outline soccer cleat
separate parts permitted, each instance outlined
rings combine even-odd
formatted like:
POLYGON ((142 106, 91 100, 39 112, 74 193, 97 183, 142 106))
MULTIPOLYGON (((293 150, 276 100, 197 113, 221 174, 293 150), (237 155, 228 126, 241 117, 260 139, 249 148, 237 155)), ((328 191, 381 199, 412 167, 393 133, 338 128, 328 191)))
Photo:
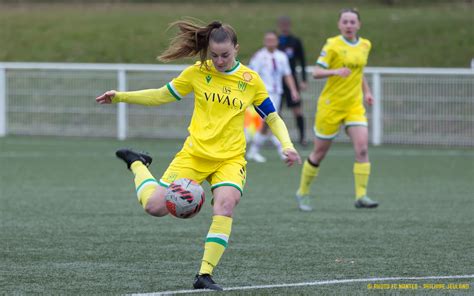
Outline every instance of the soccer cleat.
POLYGON ((148 167, 152 162, 152 157, 144 153, 136 152, 129 149, 120 149, 116 151, 116 156, 124 161, 127 165, 128 169, 130 169, 132 163, 136 161, 140 161, 141 162, 146 166, 148 167))
POLYGON ((378 206, 378 202, 374 201, 368 197, 366 196, 362 196, 364 197, 359 198, 355 201, 354 206, 357 208, 374 208, 378 206))
POLYGON ((195 279, 193 285, 194 289, 207 289, 212 290, 221 291, 224 289, 218 285, 213 281, 212 277, 208 274, 204 274, 200 275, 199 274, 195 276, 195 279))
POLYGON ((297 193, 296 194, 295 196, 298 204, 298 208, 302 211, 308 212, 313 210, 313 209, 310 204, 310 197, 307 195, 301 195, 297 193))
POLYGON ((247 158, 248 160, 252 160, 258 163, 262 163, 266 162, 266 158, 259 153, 257 152, 252 152, 254 153, 249 152, 248 154, 247 152, 247 158))

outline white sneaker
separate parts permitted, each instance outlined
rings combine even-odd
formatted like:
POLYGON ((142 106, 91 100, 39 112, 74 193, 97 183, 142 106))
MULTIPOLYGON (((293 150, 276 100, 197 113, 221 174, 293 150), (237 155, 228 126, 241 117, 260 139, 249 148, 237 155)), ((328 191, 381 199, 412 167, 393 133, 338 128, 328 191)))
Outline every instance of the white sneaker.
POLYGON ((250 160, 252 160, 258 163, 262 163, 266 162, 266 158, 259 153, 258 152, 250 153, 250 151, 247 155, 247 159, 250 160))
POLYGON ((307 212, 314 210, 313 209, 310 204, 310 197, 306 195, 299 195, 298 192, 295 196, 298 204, 298 208, 302 211, 307 212))

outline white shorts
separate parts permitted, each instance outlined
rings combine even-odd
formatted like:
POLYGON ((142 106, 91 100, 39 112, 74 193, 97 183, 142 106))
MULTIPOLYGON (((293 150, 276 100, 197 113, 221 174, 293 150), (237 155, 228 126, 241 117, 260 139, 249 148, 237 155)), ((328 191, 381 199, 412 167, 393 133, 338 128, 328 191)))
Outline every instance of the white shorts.
POLYGON ((277 113, 279 112, 281 101, 281 94, 280 94, 269 92, 269 96, 275 108, 277 113))

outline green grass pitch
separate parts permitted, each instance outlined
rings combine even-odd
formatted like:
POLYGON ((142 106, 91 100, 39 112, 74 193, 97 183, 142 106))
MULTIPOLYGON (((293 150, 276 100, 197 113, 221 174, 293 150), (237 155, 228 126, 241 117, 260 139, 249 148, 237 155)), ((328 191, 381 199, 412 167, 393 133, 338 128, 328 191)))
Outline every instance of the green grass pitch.
MULTIPOLYGON (((370 148, 372 172, 368 194, 382 203, 376 210, 357 210, 353 206, 352 148, 346 144, 336 144, 329 153, 313 191, 317 197, 314 201, 315 212, 302 213, 297 210, 293 196, 299 179, 300 166, 288 169, 279 161, 276 152, 270 149, 263 151, 270 161, 264 164, 248 163, 248 180, 244 196, 235 213, 233 229, 228 248, 215 272, 216 281, 226 287, 307 282, 324 280, 377 277, 459 275, 474 274, 473 194, 474 190, 474 151, 387 146, 370 148)), ((200 214, 188 221, 169 217, 158 219, 146 215, 137 202, 132 185, 132 174, 114 157, 114 150, 120 147, 132 147, 149 151, 155 157, 151 171, 159 178, 173 156, 181 148, 181 141, 131 140, 120 142, 114 140, 65 138, 6 137, 0 140, 0 290, 2 294, 125 294, 190 289, 202 255, 203 242, 210 223, 211 209, 209 198, 200 214)), ((401 290, 369 291, 365 282, 319 286, 229 292, 230 295, 383 295, 472 295, 474 282, 471 278, 451 280, 391 281, 397 283, 437 284, 464 283, 471 285, 468 290, 401 290)), ((301 150, 305 158, 310 150, 301 150)), ((209 185, 205 184, 205 189, 209 196, 209 185)))

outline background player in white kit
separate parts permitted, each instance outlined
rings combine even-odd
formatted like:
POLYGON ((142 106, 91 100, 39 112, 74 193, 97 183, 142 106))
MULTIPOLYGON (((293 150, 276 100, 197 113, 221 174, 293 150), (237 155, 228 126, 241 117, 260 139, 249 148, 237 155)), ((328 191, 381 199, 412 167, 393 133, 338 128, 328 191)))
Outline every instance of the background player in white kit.
MULTIPOLYGON (((291 92, 292 100, 297 101, 301 100, 293 77, 291 71, 288 58, 286 54, 278 49, 278 35, 271 31, 264 34, 264 47, 255 53, 250 61, 249 66, 260 75, 267 89, 270 98, 278 113, 279 109, 283 90, 282 80, 284 79, 291 92)), ((252 140, 252 143, 247 154, 247 159, 259 162, 265 162, 266 160, 259 152, 261 147, 269 137, 275 146, 276 146, 281 157, 284 158, 281 148, 281 144, 275 136, 271 135, 267 125, 265 124, 262 129, 255 134, 252 140)))

